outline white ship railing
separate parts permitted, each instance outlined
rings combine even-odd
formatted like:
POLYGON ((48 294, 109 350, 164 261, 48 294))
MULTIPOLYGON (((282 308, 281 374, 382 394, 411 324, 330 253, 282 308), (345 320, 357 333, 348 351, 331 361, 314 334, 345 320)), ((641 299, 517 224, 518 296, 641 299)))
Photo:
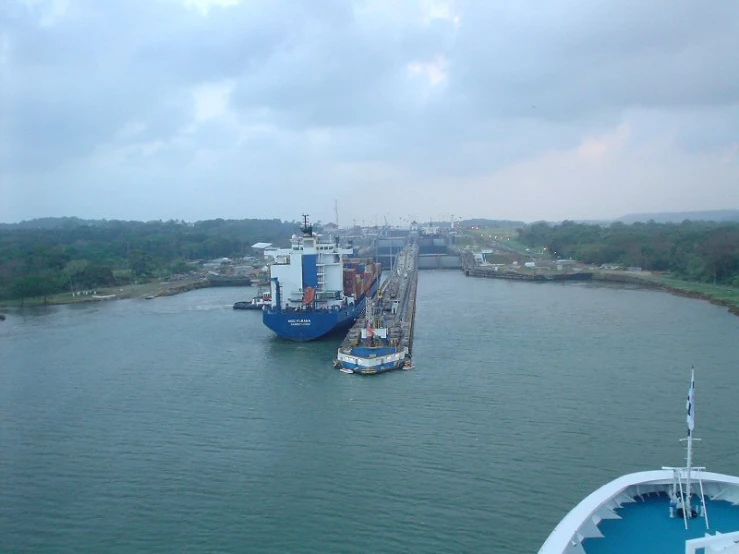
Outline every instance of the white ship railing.
POLYGON ((698 549, 702 549, 706 552, 714 552, 724 554, 739 554, 739 531, 735 532, 723 534, 718 532, 714 535, 709 535, 694 539, 686 540, 685 554, 696 554, 698 549))

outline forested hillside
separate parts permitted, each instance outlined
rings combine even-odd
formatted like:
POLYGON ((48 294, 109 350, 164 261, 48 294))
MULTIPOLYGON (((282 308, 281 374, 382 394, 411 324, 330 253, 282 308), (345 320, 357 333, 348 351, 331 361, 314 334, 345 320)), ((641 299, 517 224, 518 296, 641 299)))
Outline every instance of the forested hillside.
POLYGON ((676 277, 695 281, 725 283, 739 287, 739 223, 684 221, 680 223, 636 223, 629 225, 619 222, 606 226, 583 224, 566 221, 557 225, 540 222, 519 229, 519 240, 530 247, 545 247, 554 256, 565 258, 574 258, 585 263, 598 264, 618 264, 624 266, 638 266, 644 269, 659 271, 669 271, 676 277))
POLYGON ((73 218, 42 219, 36 227, 33 221, 14 225, 7 225, 0 229, 0 300, 48 295, 66 290, 107 286, 176 273, 190 269, 186 262, 221 257, 243 256, 251 254, 251 244, 261 241, 285 244, 287 240, 297 229, 297 224, 278 220, 208 220, 190 224, 182 222, 86 221, 73 218))

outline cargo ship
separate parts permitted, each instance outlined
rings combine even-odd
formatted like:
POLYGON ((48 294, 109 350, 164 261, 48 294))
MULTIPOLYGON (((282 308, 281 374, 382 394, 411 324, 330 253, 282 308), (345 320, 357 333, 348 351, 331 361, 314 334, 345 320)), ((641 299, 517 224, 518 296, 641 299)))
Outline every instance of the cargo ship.
POLYGON ((273 262, 269 266, 271 287, 269 304, 263 308, 263 323, 280 337, 300 342, 315 340, 335 332, 344 331, 351 327, 364 311, 367 298, 375 295, 381 276, 381 265, 370 261, 351 258, 353 248, 341 248, 338 239, 326 241, 314 233, 305 214, 300 234, 292 236, 290 249, 274 249, 264 253, 273 257, 273 262))

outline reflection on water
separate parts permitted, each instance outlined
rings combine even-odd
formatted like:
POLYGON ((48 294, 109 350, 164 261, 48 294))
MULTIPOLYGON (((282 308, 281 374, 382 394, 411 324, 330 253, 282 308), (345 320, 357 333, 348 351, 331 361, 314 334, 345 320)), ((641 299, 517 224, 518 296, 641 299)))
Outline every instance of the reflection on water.
POLYGON ((659 293, 590 284, 536 284, 465 278, 458 272, 421 272, 413 370, 366 378, 334 371, 330 365, 342 337, 298 345, 278 338, 261 323, 261 313, 232 310, 232 303, 254 296, 253 289, 205 289, 170 297, 8 311, 8 320, 0 324, 0 446, 0 551, 61 552, 203 551, 256 552, 534 552, 563 514, 583 496, 607 480, 625 472, 681 463, 685 420, 684 407, 690 364, 697 367, 697 433, 705 440, 696 448, 696 461, 716 471, 736 473, 739 459, 733 439, 739 414, 736 362, 739 357, 739 319, 710 304, 659 293))

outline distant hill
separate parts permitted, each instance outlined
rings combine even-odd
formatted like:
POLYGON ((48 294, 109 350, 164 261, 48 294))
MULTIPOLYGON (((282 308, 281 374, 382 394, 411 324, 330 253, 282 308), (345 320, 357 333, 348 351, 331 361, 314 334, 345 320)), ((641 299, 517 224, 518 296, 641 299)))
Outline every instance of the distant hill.
POLYGON ((467 228, 474 226, 485 227, 512 228, 517 228, 525 226, 525 222, 521 221, 503 220, 495 220, 483 218, 475 218, 460 221, 460 226, 467 228))
POLYGON ((685 220, 700 221, 715 221, 719 222, 730 221, 739 221, 739 210, 713 210, 709 211, 670 212, 656 213, 651 213, 629 214, 621 217, 615 220, 628 224, 639 222, 645 222, 652 220, 658 223, 679 223, 685 220))
POLYGON ((86 220, 75 217, 46 217, 22 221, 18 223, 0 223, 0 229, 45 229, 50 230, 55 229, 99 224, 100 220, 86 220))

